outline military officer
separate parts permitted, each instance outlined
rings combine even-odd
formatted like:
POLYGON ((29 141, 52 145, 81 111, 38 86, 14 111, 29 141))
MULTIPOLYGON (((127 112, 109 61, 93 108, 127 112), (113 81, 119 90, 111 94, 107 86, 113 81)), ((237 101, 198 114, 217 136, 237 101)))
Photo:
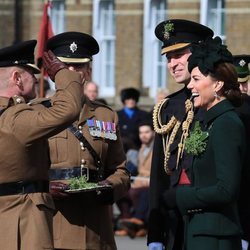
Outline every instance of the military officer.
MULTIPOLYGON (((130 184, 130 177, 125 165, 126 159, 123 149, 118 126, 118 116, 111 108, 105 105, 91 101, 85 96, 82 100, 82 110, 79 117, 73 124, 76 132, 84 137, 84 139, 75 136, 72 132, 72 126, 60 133, 50 138, 49 143, 50 147, 51 165, 51 180, 53 180, 51 187, 51 191, 55 197, 56 213, 54 217, 54 244, 56 249, 76 249, 80 250, 91 249, 99 250, 103 249, 112 250, 116 249, 113 231, 112 221, 111 204, 125 194, 129 188, 130 184), (97 182, 111 185, 112 189, 98 193, 94 191, 75 194, 69 194, 66 198, 64 193, 58 191, 63 187, 62 183, 67 183, 67 178, 78 177, 83 174, 91 182, 97 182)), ((99 46, 96 40, 91 36, 87 34, 78 32, 65 32, 52 37, 47 44, 47 48, 53 51, 59 59, 67 64, 68 68, 89 76, 87 80, 91 80, 91 66, 92 56, 99 52, 99 46)))
POLYGON ((30 105, 25 102, 35 97, 35 86, 38 82, 34 74, 40 73, 39 69, 34 64, 34 49, 36 45, 36 40, 29 40, 4 48, 0 49, 0 148, 1 152, 0 161, 0 249, 22 250, 33 249, 39 250, 46 249, 53 249, 52 228, 52 221, 54 209, 54 204, 49 192, 48 171, 49 167, 48 146, 48 138, 56 134, 66 128, 79 115, 81 104, 79 100, 81 97, 82 80, 81 75, 71 71, 50 52, 45 54, 44 60, 45 66, 51 78, 55 79, 56 85, 58 90, 55 95, 53 106, 47 108, 42 105, 30 105))
MULTIPOLYGON (((174 190, 178 185, 191 185, 191 172, 190 170, 192 158, 187 156, 183 150, 184 141, 189 127, 190 127, 194 117, 194 113, 190 99, 191 93, 186 86, 190 80, 190 74, 188 71, 188 58, 191 54, 190 48, 192 43, 201 41, 213 36, 213 31, 207 27, 193 21, 178 19, 170 19, 162 22, 158 24, 155 30, 155 34, 159 40, 163 42, 161 54, 166 55, 168 69, 171 75, 178 84, 185 84, 181 90, 170 95, 155 106, 153 113, 153 120, 155 132, 156 132, 153 153, 150 180, 150 189, 149 199, 150 203, 148 229, 148 240, 149 250, 153 249, 162 250, 165 246, 167 250, 178 250, 182 249, 183 241, 183 225, 182 218, 177 209, 166 209, 162 204, 162 199, 169 190, 174 190)), ((195 119, 199 119, 197 113, 195 119)))
POLYGON ((238 76, 238 81, 240 85, 241 92, 247 94, 248 92, 248 82, 250 73, 249 66, 248 66, 250 62, 250 55, 243 54, 241 55, 235 55, 233 56, 234 60, 234 65, 235 65, 238 76))
MULTIPOLYGON (((238 77, 238 82, 240 85, 240 89, 242 93, 243 100, 243 104, 239 107, 236 110, 243 122, 245 127, 246 133, 246 138, 249 138, 250 134, 250 97, 248 94, 249 90, 248 89, 248 85, 249 77, 250 73, 248 65, 250 61, 250 55, 242 54, 240 55, 234 55, 233 60, 234 58, 234 65, 235 65, 238 77)), ((247 156, 244 165, 241 184, 242 184, 239 202, 239 206, 241 223, 243 228, 243 249, 248 249, 244 245, 249 245, 250 239, 250 201, 248 193, 250 182, 249 183, 250 175, 250 164, 249 166, 250 158, 250 143, 247 139, 247 156)))

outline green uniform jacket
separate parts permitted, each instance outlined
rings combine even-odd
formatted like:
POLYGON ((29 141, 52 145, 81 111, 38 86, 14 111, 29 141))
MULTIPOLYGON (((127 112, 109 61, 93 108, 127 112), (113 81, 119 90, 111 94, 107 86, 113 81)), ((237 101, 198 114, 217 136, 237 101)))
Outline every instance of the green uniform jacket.
POLYGON ((244 159, 245 147, 245 138, 244 127, 229 101, 224 100, 205 113, 205 121, 209 134, 205 152, 199 156, 195 158, 193 165, 193 187, 181 187, 177 189, 177 204, 179 209, 183 215, 187 215, 188 220, 187 225, 187 250, 204 249, 204 245, 209 249, 218 249, 233 250, 242 249, 237 244, 233 246, 235 238, 240 238, 241 230, 237 208, 237 201, 239 194, 242 164, 244 159), (227 247, 221 247, 218 242, 217 248, 213 245, 209 246, 209 241, 202 240, 200 246, 197 242, 200 236, 211 236, 206 239, 213 237, 229 237, 228 240, 232 240, 232 244, 228 243, 227 247))

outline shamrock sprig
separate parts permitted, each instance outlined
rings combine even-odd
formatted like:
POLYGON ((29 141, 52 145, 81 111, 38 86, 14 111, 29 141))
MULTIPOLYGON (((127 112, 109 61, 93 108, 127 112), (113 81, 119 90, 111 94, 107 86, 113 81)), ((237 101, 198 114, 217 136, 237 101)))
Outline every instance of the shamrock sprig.
POLYGON ((209 135, 208 132, 204 131, 202 131, 200 126, 199 122, 195 122, 194 128, 191 132, 189 136, 187 138, 185 142, 185 148, 186 152, 195 156, 197 156, 204 152, 206 148, 206 143, 207 145, 206 139, 207 139, 209 135))
POLYGON ((82 176, 78 177, 72 178, 69 180, 69 186, 70 190, 89 188, 94 188, 98 186, 97 183, 94 183, 88 182, 86 176, 82 176))

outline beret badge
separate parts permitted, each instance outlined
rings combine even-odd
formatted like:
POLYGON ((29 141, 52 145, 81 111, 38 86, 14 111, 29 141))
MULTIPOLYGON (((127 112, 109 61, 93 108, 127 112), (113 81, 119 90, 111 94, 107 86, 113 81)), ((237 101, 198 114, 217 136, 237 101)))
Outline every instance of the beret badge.
POLYGON ((164 32, 163 30, 164 39, 168 40, 169 39, 171 34, 174 30, 174 24, 170 22, 167 22, 164 26, 164 32))
POLYGON ((245 60, 241 59, 243 60, 240 60, 239 65, 242 67, 244 67, 246 64, 245 60))
POLYGON ((77 49, 78 48, 76 43, 74 42, 70 44, 70 49, 72 52, 73 54, 77 49))

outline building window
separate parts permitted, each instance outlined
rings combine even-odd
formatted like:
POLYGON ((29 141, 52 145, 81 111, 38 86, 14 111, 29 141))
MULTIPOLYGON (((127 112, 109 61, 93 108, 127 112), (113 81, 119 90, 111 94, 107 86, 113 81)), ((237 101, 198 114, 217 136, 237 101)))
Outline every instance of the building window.
POLYGON ((225 33, 225 1, 223 0, 201 0, 201 18, 200 22, 205 25, 209 27, 214 31, 214 35, 216 36, 220 36, 224 42, 226 38, 225 33))
POLYGON ((52 26, 53 33, 56 35, 57 34, 61 33, 65 31, 65 0, 53 0, 52 3, 52 8, 49 10, 51 11, 50 15, 52 26))
POLYGON ((94 56, 93 61, 93 79, 99 86, 100 92, 103 97, 110 97, 114 96, 115 92, 115 85, 114 81, 115 77, 115 24, 114 1, 112 0, 94 0, 93 10, 93 35, 98 42, 101 48, 100 52, 94 56))
POLYGON ((155 28, 158 24, 166 19, 166 0, 144 0, 144 25, 143 30, 144 28, 143 51, 143 86, 149 88, 149 93, 150 97, 155 98, 158 88, 166 88, 167 84, 166 80, 167 78, 166 57, 161 55, 161 48, 162 44, 156 37, 154 33, 155 28))

